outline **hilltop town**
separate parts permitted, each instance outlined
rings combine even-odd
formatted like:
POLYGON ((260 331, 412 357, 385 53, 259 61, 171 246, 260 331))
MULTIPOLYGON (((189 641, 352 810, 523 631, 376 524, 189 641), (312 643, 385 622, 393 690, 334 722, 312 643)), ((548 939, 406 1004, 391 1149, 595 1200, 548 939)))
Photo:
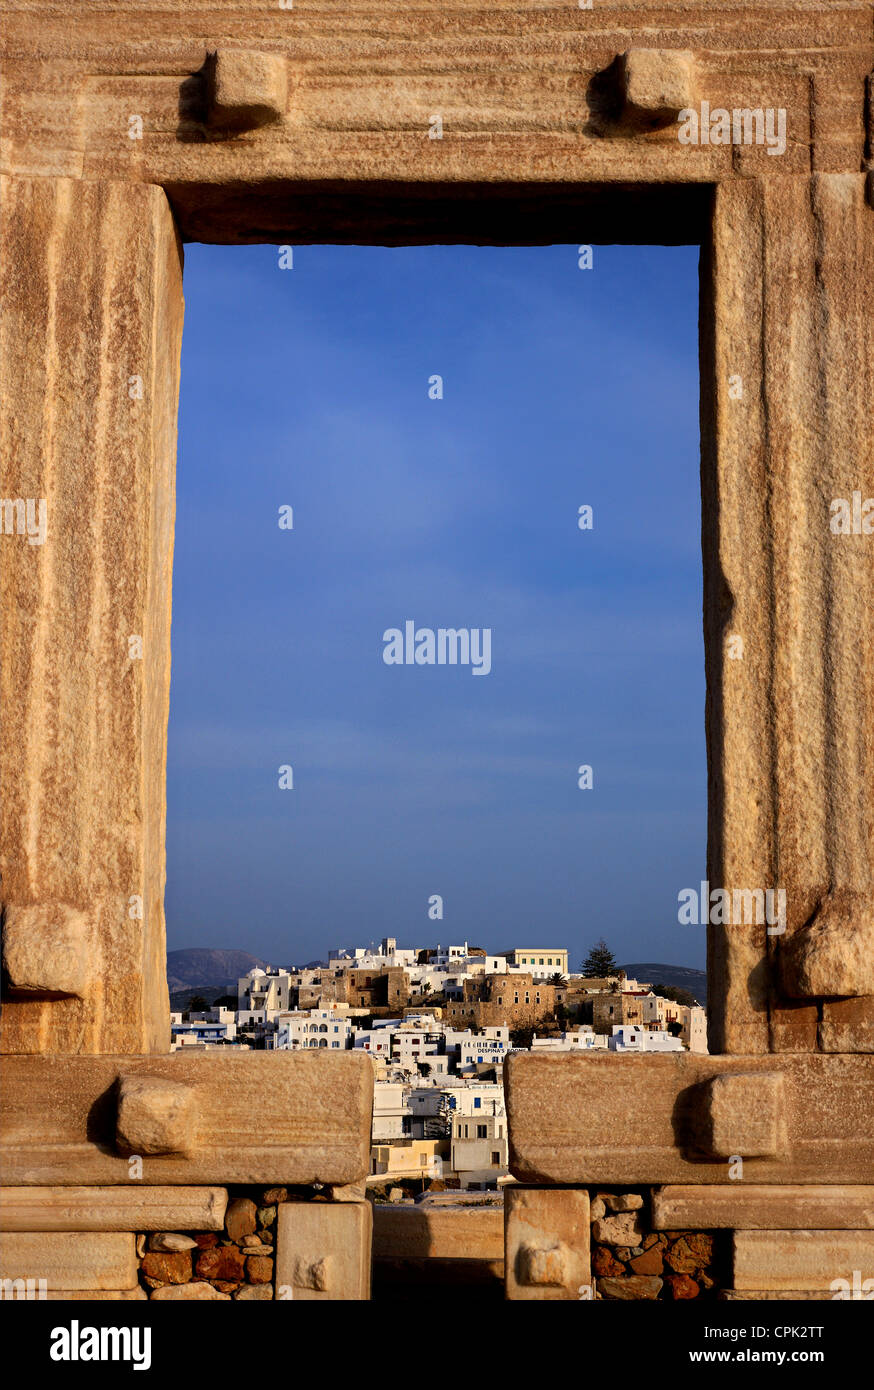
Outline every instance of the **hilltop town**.
MULTIPOLYGON (((194 997, 189 1011, 172 1013, 172 1049, 325 1050, 331 1054, 359 1048, 370 1056, 375 1074, 370 1186, 398 1197, 414 1184, 482 1191, 498 1189, 508 1175, 507 1127, 502 1084, 503 1062, 509 1052, 523 1050, 576 1051, 600 1050, 607 1054, 654 1052, 707 1052, 705 1008, 666 996, 677 992, 633 979, 617 968, 603 974, 569 973, 567 948, 520 946, 495 955, 469 944, 402 949, 388 936, 378 946, 331 949, 326 963, 296 968, 254 967, 238 978, 236 997, 229 993, 210 1006, 194 997)), ((603 942, 599 943, 583 965, 613 962, 603 942)))

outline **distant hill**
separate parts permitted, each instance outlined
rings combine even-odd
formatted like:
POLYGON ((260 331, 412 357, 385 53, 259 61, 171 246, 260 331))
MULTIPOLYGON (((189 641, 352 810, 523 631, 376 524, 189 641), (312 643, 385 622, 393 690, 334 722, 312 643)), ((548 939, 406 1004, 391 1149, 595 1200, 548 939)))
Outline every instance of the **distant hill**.
POLYGON ((707 977, 705 972, 697 969, 660 963, 629 963, 622 966, 629 977, 654 984, 662 984, 688 990, 706 1008, 707 977))
POLYGON ((231 984, 235 993, 238 978, 254 968, 266 968, 267 962, 246 951, 235 949, 191 948, 167 952, 167 974, 168 986, 171 993, 187 989, 195 989, 201 992, 214 990, 222 994, 231 984))

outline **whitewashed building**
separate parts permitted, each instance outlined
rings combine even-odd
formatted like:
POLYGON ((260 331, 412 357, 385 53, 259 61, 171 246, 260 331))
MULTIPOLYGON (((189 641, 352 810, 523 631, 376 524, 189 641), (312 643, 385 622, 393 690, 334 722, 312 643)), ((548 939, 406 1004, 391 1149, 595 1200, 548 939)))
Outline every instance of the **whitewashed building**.
POLYGON ((496 1188, 500 1177, 506 1176, 508 1169, 507 1121, 505 1115, 485 1114, 470 1116, 458 1114, 453 1118, 450 1162, 463 1190, 496 1188))
POLYGON ((322 1010, 300 1011, 280 1013, 276 1020, 276 1050, 291 1050, 319 1048, 335 1051, 345 1050, 352 1046, 352 1025, 347 1015, 330 1008, 322 1010))
POLYGON ((297 977, 288 971, 280 970, 255 968, 237 980, 238 1011, 265 1014, 289 1009, 297 977))
POLYGON ((564 1032, 557 1036, 537 1037, 536 1033, 532 1038, 531 1049, 537 1051, 580 1051, 603 1050, 607 1049, 607 1039, 605 1035, 595 1033, 591 1025, 580 1025, 578 1028, 564 1032))
POLYGON ((622 1024, 612 1026, 612 1033, 607 1039, 608 1050, 619 1053, 638 1052, 681 1052, 685 1050, 681 1039, 661 1030, 650 1030, 636 1024, 622 1024))

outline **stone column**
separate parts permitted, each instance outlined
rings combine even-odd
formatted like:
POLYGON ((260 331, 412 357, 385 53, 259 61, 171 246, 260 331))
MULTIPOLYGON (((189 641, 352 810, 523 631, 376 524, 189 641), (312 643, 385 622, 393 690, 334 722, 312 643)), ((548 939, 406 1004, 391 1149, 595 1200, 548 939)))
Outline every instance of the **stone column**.
POLYGON ((4 783, 0 815, 4 968, 8 991, 3 1020, 5 1052, 142 1053, 168 1050, 169 1022, 163 909, 165 778, 176 428, 182 319, 182 251, 166 197, 158 187, 129 183, 2 179, 0 376, 3 382, 0 425, 3 478, 0 705, 4 783))
POLYGON ((786 925, 711 924, 708 954, 711 1052, 870 1051, 874 1045, 874 672, 870 626, 874 603, 874 535, 853 526, 854 499, 874 497, 870 404, 874 391, 874 213, 865 198, 865 175, 829 173, 800 177, 754 177, 721 184, 716 191, 711 242, 702 259, 702 442, 709 775, 708 875, 712 889, 786 889, 786 925), (851 533, 834 534, 833 500, 847 500, 851 533))

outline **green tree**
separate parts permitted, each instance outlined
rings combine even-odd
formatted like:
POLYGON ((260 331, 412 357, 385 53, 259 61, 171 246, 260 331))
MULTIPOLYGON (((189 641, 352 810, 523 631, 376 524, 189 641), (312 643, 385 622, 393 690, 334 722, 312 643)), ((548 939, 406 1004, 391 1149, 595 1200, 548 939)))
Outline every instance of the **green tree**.
POLYGON ((589 951, 588 955, 581 965, 581 972, 584 977, 602 978, 618 974, 619 968, 613 954, 602 936, 589 951))
POLYGON ((207 1010, 210 1006, 206 999, 202 996, 198 994, 194 994, 188 999, 188 1012, 202 1012, 207 1010))

